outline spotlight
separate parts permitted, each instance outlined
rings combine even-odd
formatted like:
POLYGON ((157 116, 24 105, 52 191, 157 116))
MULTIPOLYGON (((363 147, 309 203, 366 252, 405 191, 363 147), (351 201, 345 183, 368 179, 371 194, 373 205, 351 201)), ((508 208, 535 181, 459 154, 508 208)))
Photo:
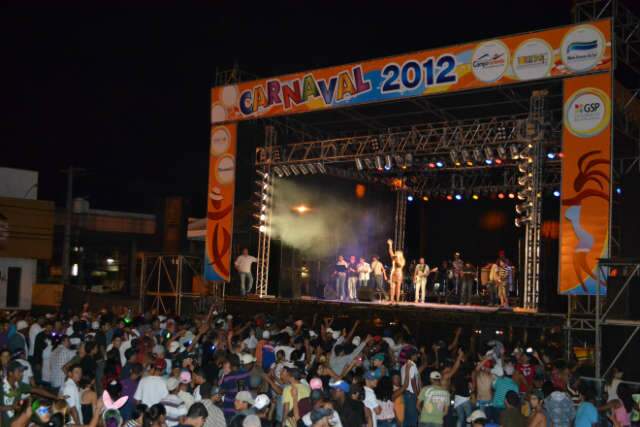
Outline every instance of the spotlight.
POLYGON ((515 160, 519 159, 519 150, 518 146, 514 144, 515 145, 510 145, 509 148, 510 154, 512 159, 515 160))
POLYGON ((311 163, 306 166, 311 174, 316 174, 317 172, 317 171, 316 167, 312 164, 311 163))
POLYGON ((300 174, 300 171, 296 165, 291 165, 289 166, 293 174, 296 175, 296 176, 300 174))
POLYGON ((286 177, 289 177, 291 174, 291 172, 288 166, 282 166, 282 171, 286 177))
POLYGON ((493 164, 493 160, 491 159, 485 159, 485 163, 488 165, 489 165, 493 164))
POLYGON ((527 223, 531 221, 531 218, 529 217, 517 217, 514 222, 516 227, 518 227, 518 228, 527 223))
POLYGON ((564 158, 564 153, 562 152, 558 152, 557 156, 561 159, 564 158))
POLYGON ((533 206, 533 202, 529 202, 518 204, 516 205, 515 209, 518 214, 522 214, 526 212, 527 210, 533 206))
POLYGON ((274 166, 274 171, 278 177, 278 178, 282 178, 284 175, 282 169, 280 167, 276 166, 275 168, 274 166))
POLYGON ((422 199, 424 202, 428 202, 429 201, 429 197, 425 195, 425 196, 422 197, 422 199))
POLYGON ((494 156, 494 154, 492 148, 488 146, 487 145, 484 149, 485 156, 487 160, 493 160, 494 156))
POLYGON ((510 192, 508 195, 509 200, 510 199, 514 199, 515 198, 515 194, 510 192))
POLYGON ((466 165, 469 166, 473 166, 473 162, 470 160, 466 162, 466 165))
POLYGON ((355 160, 355 164, 356 168, 358 171, 362 171, 364 168, 363 162, 360 158, 356 158, 355 160))
POLYGON ((365 166, 366 164, 367 169, 373 169, 375 167, 373 161, 369 158, 365 158, 364 160, 365 166))
POLYGON ((449 153, 452 163, 457 164, 459 163, 458 158, 458 154, 456 150, 452 149, 449 153))
POLYGON ((436 167, 436 163, 434 162, 429 162, 428 165, 429 168, 434 168, 436 167))
POLYGON ((392 159, 390 155, 385 155, 385 162, 384 169, 386 170, 390 170, 392 167, 392 159))
POLYGON ((258 176, 259 174, 261 178, 266 180, 267 179, 269 178, 269 174, 266 172, 259 170, 257 170, 258 176))
POLYGON ((460 152, 463 162, 468 164, 470 161, 470 157, 469 152, 465 149, 460 152))
POLYGON ((407 201, 409 202, 413 202, 414 198, 412 195, 408 195, 407 197, 407 201))
POLYGON ((378 170, 383 170, 383 162, 381 157, 380 156, 376 156, 375 159, 375 163, 377 171, 378 170))
POLYGON ((411 153, 407 153, 406 155, 405 153, 405 158, 404 163, 405 161, 405 167, 412 167, 413 157, 411 153))
POLYGON ((553 192, 553 196, 558 197, 560 197, 560 191, 558 190, 554 190, 553 192))
POLYGON ((476 194, 473 194, 472 197, 473 200, 478 200, 479 198, 480 197, 476 194))
POLYGON ((397 154, 393 156, 395 163, 398 167, 403 168, 405 167, 404 162, 404 158, 400 155, 397 154))
POLYGON ((440 161, 439 159, 438 161, 435 162, 437 163, 435 163, 438 168, 440 168, 444 167, 444 162, 440 161))
POLYGON ((458 194, 456 194, 455 197, 455 199, 459 201, 460 200, 462 200, 462 195, 458 194))
POLYGON ((474 148, 472 152, 473 156, 473 159, 477 162, 481 162, 482 160, 482 156, 481 152, 479 148, 474 148))
POLYGON ((616 194, 620 195, 622 194, 622 190, 621 187, 616 187, 615 190, 616 194))
POLYGON ((524 190, 517 193, 517 198, 520 200, 526 200, 528 199, 530 195, 530 191, 526 190, 524 190))
POLYGON ((556 157, 556 153, 552 152, 548 152, 547 154, 547 158, 551 160, 555 159, 556 157))
POLYGON ((449 194, 449 195, 446 196, 446 199, 450 201, 453 200, 453 196, 449 194))
POLYGON ((519 185, 524 186, 526 186, 530 181, 530 177, 527 175, 522 176, 518 177, 517 181, 519 185))
POLYGON ((505 194, 501 192, 499 194, 498 192, 498 197, 499 199, 503 199, 505 198, 505 194))
POLYGON ((519 162, 518 165, 518 169, 520 173, 527 173, 529 170, 529 162, 525 161, 526 162, 519 162))
POLYGON ((503 161, 501 158, 497 158, 494 160, 495 164, 500 165, 504 162, 503 161))
POLYGON ((298 166, 298 167, 300 171, 303 175, 307 175, 309 172, 305 165, 303 164, 302 164, 298 166))
POLYGON ((498 156, 498 157, 503 158, 503 159, 507 157, 506 150, 504 146, 498 146, 496 149, 498 156))
POLYGON ((323 174, 326 174, 326 169, 324 165, 325 164, 319 163, 321 162, 316 162, 315 165, 319 172, 323 174))
POLYGON ((264 225, 260 225, 258 229, 260 231, 258 232, 265 233, 267 231, 267 227, 264 225))

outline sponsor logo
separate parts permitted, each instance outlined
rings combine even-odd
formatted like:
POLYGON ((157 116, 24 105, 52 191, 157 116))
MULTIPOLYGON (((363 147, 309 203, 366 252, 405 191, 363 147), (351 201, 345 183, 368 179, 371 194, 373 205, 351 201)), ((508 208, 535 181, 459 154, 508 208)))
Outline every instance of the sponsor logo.
POLYGON ((552 50, 548 43, 540 39, 529 39, 520 44, 515 51, 512 65, 514 73, 519 80, 529 80, 542 78, 548 75, 552 66, 552 50))
POLYGON ((562 42, 561 51, 562 61, 570 70, 579 72, 583 71, 587 71, 597 65, 602 58, 605 46, 605 40, 603 35, 596 27, 589 25, 583 25, 570 30, 565 36, 562 42))
POLYGON ((591 137, 596 135, 603 131, 608 125, 610 120, 610 101, 608 95, 604 92, 595 88, 584 88, 574 93, 565 104, 565 124, 570 132, 576 136, 581 137, 591 137))
POLYGON ((471 66, 473 73, 478 80, 485 82, 493 82, 498 80, 503 76, 509 65, 509 52, 507 47, 499 39, 482 43, 473 51, 471 66))

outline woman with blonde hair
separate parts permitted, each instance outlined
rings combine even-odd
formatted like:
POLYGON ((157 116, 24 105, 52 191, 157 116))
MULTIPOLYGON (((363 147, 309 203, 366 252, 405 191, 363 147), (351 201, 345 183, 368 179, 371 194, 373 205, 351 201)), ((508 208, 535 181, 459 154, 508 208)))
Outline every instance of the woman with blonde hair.
POLYGON ((393 250, 393 240, 387 240, 389 256, 391 257, 392 265, 390 276, 390 301, 391 303, 400 301, 400 293, 403 280, 403 269, 406 264, 402 250, 393 250))

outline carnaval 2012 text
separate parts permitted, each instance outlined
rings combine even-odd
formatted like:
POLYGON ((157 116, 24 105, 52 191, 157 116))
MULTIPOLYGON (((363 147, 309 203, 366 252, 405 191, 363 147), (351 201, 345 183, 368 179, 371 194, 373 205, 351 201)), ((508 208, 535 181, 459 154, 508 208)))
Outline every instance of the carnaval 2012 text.
MULTIPOLYGON (((291 109, 295 105, 300 105, 319 98, 328 106, 337 104, 347 99, 355 97, 371 91, 373 87, 371 80, 366 78, 361 65, 357 65, 350 69, 341 71, 336 75, 326 79, 317 79, 312 72, 300 78, 286 81, 274 79, 245 91, 240 95, 239 108, 243 115, 249 115, 279 105, 285 110, 291 109)), ((449 54, 444 54, 436 58, 430 57, 422 61, 408 60, 402 64, 394 63, 388 63, 379 71, 381 83, 379 90, 380 95, 433 86, 457 83, 456 65, 456 56, 449 54)), ((379 72, 375 69, 373 73, 379 72)))

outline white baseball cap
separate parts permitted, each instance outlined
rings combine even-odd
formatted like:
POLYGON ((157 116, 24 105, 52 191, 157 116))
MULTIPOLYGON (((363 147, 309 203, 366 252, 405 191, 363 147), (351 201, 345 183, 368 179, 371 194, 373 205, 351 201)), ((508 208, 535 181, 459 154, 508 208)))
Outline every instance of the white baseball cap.
POLYGON ((266 331, 263 331, 262 336, 263 339, 269 339, 270 337, 270 332, 268 330, 264 330, 266 331))
POLYGON ((19 320, 16 325, 16 329, 19 331, 23 329, 25 329, 29 327, 29 325, 27 321, 23 320, 19 320))
POLYGON ((439 380, 441 379, 441 375, 440 372, 436 371, 432 371, 430 374, 430 379, 435 380, 439 380))
POLYGON ((480 419, 487 419, 487 416, 483 410, 477 409, 478 410, 474 410, 466 420, 467 422, 472 423, 480 419))
POLYGON ((261 410, 267 407, 270 403, 270 398, 265 394, 261 394, 255 397, 254 405, 253 405, 256 409, 261 410))
POLYGON ((247 365, 248 364, 253 363, 257 360, 256 359, 253 355, 246 353, 242 353, 239 357, 240 361, 243 365, 247 365))
POLYGON ((173 391, 174 390, 179 387, 180 383, 179 380, 173 377, 172 377, 167 380, 167 385, 166 385, 169 392, 173 391))

